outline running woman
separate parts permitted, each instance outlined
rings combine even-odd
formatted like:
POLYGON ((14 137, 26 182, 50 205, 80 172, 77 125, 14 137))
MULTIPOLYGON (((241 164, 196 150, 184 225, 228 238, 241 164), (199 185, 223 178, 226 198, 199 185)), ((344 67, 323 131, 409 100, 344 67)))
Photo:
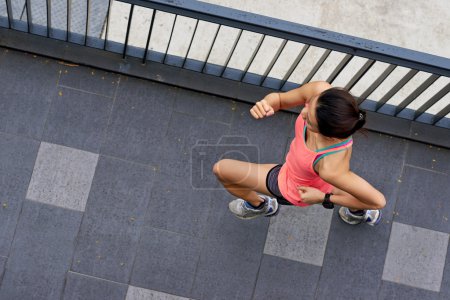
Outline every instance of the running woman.
POLYGON ((360 110, 354 97, 346 90, 339 88, 334 88, 327 82, 318 81, 309 83, 288 92, 269 94, 251 108, 250 113, 257 120, 272 116, 281 109, 287 109, 298 106, 304 106, 295 123, 295 135, 283 165, 271 164, 258 164, 228 159, 219 160, 213 167, 213 172, 229 193, 239 198, 229 202, 229 210, 241 219, 250 219, 260 216, 273 216, 277 214, 280 205, 307 206, 320 203, 326 208, 333 209, 335 204, 341 206, 339 213, 342 220, 351 225, 363 223, 375 225, 381 221, 381 209, 387 204, 384 195, 365 180, 350 170, 350 162, 352 151, 352 135, 364 126, 366 119, 366 112, 360 110))

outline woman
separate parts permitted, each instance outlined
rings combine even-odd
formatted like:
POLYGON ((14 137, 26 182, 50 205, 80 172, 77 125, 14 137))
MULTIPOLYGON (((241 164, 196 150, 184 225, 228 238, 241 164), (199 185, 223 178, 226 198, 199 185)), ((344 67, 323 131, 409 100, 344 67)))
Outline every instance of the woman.
POLYGON ((250 219, 260 216, 274 216, 278 211, 278 205, 308 206, 314 204, 321 204, 326 208, 333 208, 334 204, 342 206, 338 212, 342 220, 349 224, 365 223, 376 226, 381 219, 381 210, 386 202, 383 194, 350 170, 350 162, 353 141, 351 135, 365 125, 365 112, 359 109, 355 100, 345 89, 333 88, 328 82, 311 82, 291 91, 283 93, 271 93, 251 108, 250 113, 256 119, 269 117, 279 110, 304 105, 295 125, 295 137, 286 158, 286 163, 282 165, 270 164, 257 164, 227 159, 221 160, 214 165, 213 172, 228 191, 239 199, 229 202, 229 209, 239 218, 250 219))

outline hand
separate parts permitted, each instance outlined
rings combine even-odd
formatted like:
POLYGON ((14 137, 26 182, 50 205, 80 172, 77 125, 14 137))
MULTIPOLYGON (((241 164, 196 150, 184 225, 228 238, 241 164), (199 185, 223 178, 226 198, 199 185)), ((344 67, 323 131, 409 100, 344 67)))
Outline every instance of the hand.
POLYGON ((275 112, 272 106, 271 107, 266 99, 263 99, 255 104, 250 110, 250 112, 255 119, 258 119, 266 117, 272 116, 275 112))
POLYGON ((307 204, 317 204, 322 203, 325 196, 325 193, 315 188, 311 187, 298 186, 297 189, 303 202, 307 204))

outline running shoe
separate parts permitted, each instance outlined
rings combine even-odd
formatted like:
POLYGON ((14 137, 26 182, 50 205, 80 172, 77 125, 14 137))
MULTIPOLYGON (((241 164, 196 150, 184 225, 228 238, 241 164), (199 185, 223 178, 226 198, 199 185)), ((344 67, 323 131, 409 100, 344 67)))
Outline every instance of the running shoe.
POLYGON ((369 225, 373 226, 377 225, 381 221, 382 215, 381 211, 379 210, 365 210, 364 214, 362 215, 357 215, 352 213, 349 209, 345 207, 341 207, 339 210, 339 215, 342 220, 348 224, 352 225, 356 225, 362 223, 366 223, 369 225))
POLYGON ((270 217, 276 215, 278 211, 278 203, 276 199, 263 195, 259 196, 264 200, 264 204, 262 208, 258 209, 253 208, 248 202, 244 200, 239 198, 234 200, 229 203, 229 208, 232 213, 237 217, 241 219, 252 219, 257 217, 262 216, 270 217))

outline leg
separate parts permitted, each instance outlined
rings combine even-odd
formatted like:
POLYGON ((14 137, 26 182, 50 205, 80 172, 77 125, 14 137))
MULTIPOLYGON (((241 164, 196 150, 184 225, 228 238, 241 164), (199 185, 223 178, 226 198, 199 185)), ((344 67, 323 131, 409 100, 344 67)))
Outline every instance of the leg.
POLYGON ((214 165, 213 171, 219 180, 227 190, 228 192, 237 197, 245 200, 254 206, 260 205, 263 201, 258 195, 257 193, 261 193, 267 195, 271 195, 266 186, 266 179, 268 172, 277 164, 258 164, 234 160, 228 159, 222 159, 214 165))
MULTIPOLYGON (((341 207, 339 210, 339 215, 342 220, 348 224, 352 225, 356 225, 362 223, 366 223, 369 225, 374 226, 378 224, 381 220, 382 216, 381 210, 371 210, 367 209, 365 210, 354 208, 341 207)), ((349 197, 354 197, 348 193, 337 188, 334 188, 332 193, 336 195, 341 195, 349 197)))

